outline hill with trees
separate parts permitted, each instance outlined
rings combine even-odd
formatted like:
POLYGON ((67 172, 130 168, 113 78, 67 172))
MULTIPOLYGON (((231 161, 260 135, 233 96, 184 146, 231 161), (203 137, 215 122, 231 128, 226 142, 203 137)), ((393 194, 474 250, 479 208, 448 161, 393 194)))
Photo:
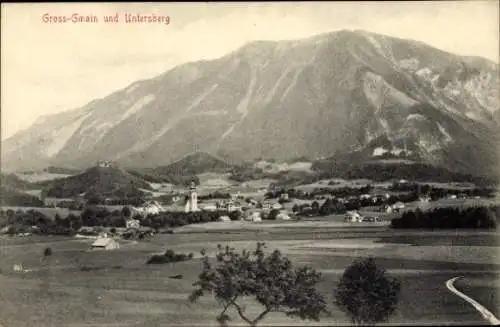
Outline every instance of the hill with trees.
POLYGON ((80 174, 52 181, 44 191, 47 196, 63 198, 66 197, 72 197, 83 194, 96 194, 104 196, 111 195, 124 190, 129 193, 140 193, 139 189, 151 189, 150 184, 143 179, 120 169, 112 167, 93 167, 80 174))

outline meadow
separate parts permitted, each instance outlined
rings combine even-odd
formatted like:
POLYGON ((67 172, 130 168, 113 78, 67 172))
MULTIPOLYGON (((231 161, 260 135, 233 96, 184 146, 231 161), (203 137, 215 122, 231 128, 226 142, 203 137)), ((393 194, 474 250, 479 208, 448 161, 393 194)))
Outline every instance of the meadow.
MULTIPOLYGON (((469 305, 446 289, 445 280, 461 275, 471 278, 479 278, 486 273, 499 273, 497 232, 477 231, 432 231, 433 238, 426 232, 412 230, 398 231, 390 230, 384 225, 353 225, 319 220, 309 221, 257 224, 259 229, 253 229, 243 223, 237 229, 225 229, 226 223, 213 223, 211 228, 202 229, 186 226, 171 234, 159 234, 140 242, 122 242, 119 250, 96 252, 88 252, 91 241, 71 238, 34 236, 25 238, 0 237, 0 323, 6 327, 85 326, 216 326, 215 316, 219 307, 212 297, 202 297, 198 303, 192 304, 186 300, 201 269, 199 250, 206 249, 210 256, 215 253, 217 244, 229 245, 239 249, 252 249, 257 241, 265 241, 269 250, 277 248, 290 257, 295 265, 311 265, 324 274, 318 287, 330 304, 331 316, 323 317, 319 323, 289 319, 279 314, 273 314, 264 320, 264 325, 345 325, 349 323, 345 315, 332 305, 333 290, 343 271, 354 259, 369 256, 375 256, 377 263, 402 280, 401 303, 388 324, 484 324, 482 317, 469 305), (191 261, 157 265, 146 265, 147 258, 154 253, 162 252, 168 249, 196 255, 191 261), (51 247, 53 253, 45 263, 40 262, 44 247, 51 247), (20 264, 32 272, 13 272, 13 264, 20 264), (182 279, 169 278, 181 273, 182 279)), ((248 300, 247 311, 257 313, 257 308, 248 300)), ((483 283, 495 284, 493 279, 483 279, 483 283)), ((235 319, 231 324, 241 324, 235 315, 231 314, 235 319)))

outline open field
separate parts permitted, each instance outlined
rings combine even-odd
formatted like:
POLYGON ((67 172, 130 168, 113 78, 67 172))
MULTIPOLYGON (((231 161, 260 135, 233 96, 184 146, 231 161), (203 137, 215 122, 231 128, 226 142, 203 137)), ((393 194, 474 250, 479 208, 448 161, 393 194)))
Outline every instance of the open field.
MULTIPOLYGON (((119 250, 100 252, 86 252, 91 241, 56 237, 0 238, 0 323, 7 327, 41 326, 141 326, 145 327, 183 325, 187 326, 216 325, 214 318, 218 305, 211 297, 202 298, 199 303, 190 304, 186 299, 201 268, 198 254, 203 247, 212 256, 218 243, 251 250, 255 245, 255 241, 264 241, 269 249, 280 248, 297 265, 310 264, 324 274, 319 287, 331 304, 332 290, 344 269, 356 258, 373 255, 379 264, 402 280, 402 294, 400 306, 388 324, 484 324, 483 318, 469 305, 446 289, 445 282, 455 276, 472 277, 487 273, 500 273, 498 261, 498 233, 492 232, 458 231, 437 231, 431 233, 413 230, 401 231, 388 230, 383 224, 367 226, 345 224, 336 226, 332 222, 318 221, 292 223, 256 224, 261 229, 252 229, 246 226, 231 230, 208 229, 195 231, 185 228, 174 234, 161 234, 140 242, 122 243, 119 250), (146 265, 145 261, 150 254, 162 251, 168 248, 187 253, 194 252, 195 259, 188 262, 160 265, 146 265), (45 268, 41 266, 40 255, 47 245, 54 250, 45 268), (25 269, 33 269, 33 272, 17 273, 11 269, 15 263, 22 263, 25 269), (182 273, 183 279, 171 279, 167 277, 182 273), (80 266, 96 268, 89 271, 81 271, 80 266)), ((304 322, 290 319, 278 314, 268 316, 263 324, 300 325, 348 325, 346 317, 330 304, 332 316, 323 318, 320 323, 304 322)), ((248 310, 252 313, 256 309, 249 301, 248 310)))
POLYGON ((33 183, 37 182, 46 181, 62 178, 66 178, 72 175, 55 173, 41 172, 31 174, 17 173, 16 176, 26 181, 33 183))

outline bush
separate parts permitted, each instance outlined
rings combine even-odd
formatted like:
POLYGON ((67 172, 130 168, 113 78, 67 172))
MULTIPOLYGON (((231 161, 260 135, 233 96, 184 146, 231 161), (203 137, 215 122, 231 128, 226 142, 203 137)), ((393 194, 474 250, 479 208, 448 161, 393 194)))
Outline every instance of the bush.
POLYGON ((377 266, 373 258, 368 258, 362 261, 356 261, 346 269, 334 293, 335 298, 334 303, 344 312, 348 315, 354 325, 375 325, 376 323, 385 322, 395 310, 398 302, 401 286, 399 281, 387 276, 385 269, 377 266))
POLYGON ((46 257, 47 257, 52 255, 52 249, 49 247, 48 247, 44 249, 43 256, 46 257))
POLYGON ((174 262, 180 262, 190 260, 193 258, 193 253, 185 254, 178 254, 173 251, 174 250, 169 249, 162 255, 154 255, 152 256, 148 259, 147 264, 162 264, 174 262))
POLYGON ((306 266, 295 269, 289 259, 283 256, 278 249, 266 255, 263 250, 264 243, 257 243, 256 250, 251 252, 245 250, 240 254, 231 248, 218 245, 218 252, 216 256, 216 266, 212 265, 207 255, 202 250, 203 260, 203 269, 199 276, 198 281, 193 284, 195 288, 189 298, 190 302, 195 302, 198 298, 206 294, 214 294, 215 298, 223 307, 216 320, 222 325, 226 325, 230 318, 226 312, 231 307, 235 309, 242 320, 254 327, 270 312, 283 312, 288 316, 296 316, 302 319, 309 319, 318 321, 321 313, 325 311, 326 305, 322 295, 314 288, 321 275, 311 268, 306 266), (250 318, 244 311, 240 302, 243 297, 252 297, 265 308, 256 317, 250 318))

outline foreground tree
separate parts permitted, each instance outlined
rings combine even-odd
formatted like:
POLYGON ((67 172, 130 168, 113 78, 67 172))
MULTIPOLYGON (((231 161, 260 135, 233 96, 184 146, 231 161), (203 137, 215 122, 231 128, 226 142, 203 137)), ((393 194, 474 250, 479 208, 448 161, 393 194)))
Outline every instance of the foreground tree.
POLYGON ((353 324, 357 326, 373 326, 378 323, 386 321, 395 310, 399 299, 399 295, 401 287, 400 283, 397 279, 389 277, 384 269, 377 266, 373 258, 368 258, 362 261, 356 261, 346 269, 335 291, 335 304, 350 317, 353 324))
POLYGON ((227 312, 230 308, 235 309, 240 318, 251 326, 256 326, 269 312, 281 312, 291 317, 295 316, 301 319, 308 319, 318 321, 322 312, 326 312, 326 303, 322 295, 314 288, 321 275, 309 267, 294 268, 290 260, 276 250, 269 254, 263 253, 264 243, 257 243, 256 249, 252 251, 243 250, 241 254, 236 252, 233 248, 218 246, 218 251, 216 255, 216 263, 214 267, 205 252, 202 251, 203 258, 202 262, 203 268, 198 280, 192 285, 196 287, 189 298, 190 302, 194 302, 200 297, 208 293, 213 294, 222 307, 221 313, 217 316, 217 320, 222 326, 226 326, 230 318, 227 312), (242 303, 242 299, 251 297, 255 299, 263 308, 259 314, 252 318, 248 316, 242 303))

